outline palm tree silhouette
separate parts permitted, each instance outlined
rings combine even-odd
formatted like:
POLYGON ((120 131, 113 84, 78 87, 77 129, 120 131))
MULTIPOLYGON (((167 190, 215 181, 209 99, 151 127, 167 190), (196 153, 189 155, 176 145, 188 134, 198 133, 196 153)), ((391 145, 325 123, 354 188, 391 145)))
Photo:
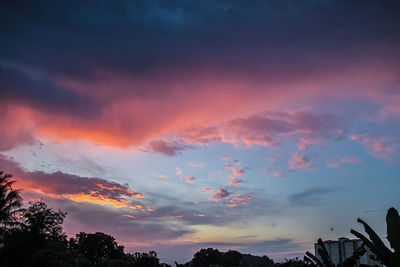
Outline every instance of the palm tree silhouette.
POLYGON ((15 182, 15 180, 11 180, 12 176, 11 174, 4 174, 4 172, 0 171, 0 249, 3 245, 5 233, 8 227, 14 225, 17 213, 21 211, 22 199, 19 194, 19 190, 13 190, 12 186, 15 182))

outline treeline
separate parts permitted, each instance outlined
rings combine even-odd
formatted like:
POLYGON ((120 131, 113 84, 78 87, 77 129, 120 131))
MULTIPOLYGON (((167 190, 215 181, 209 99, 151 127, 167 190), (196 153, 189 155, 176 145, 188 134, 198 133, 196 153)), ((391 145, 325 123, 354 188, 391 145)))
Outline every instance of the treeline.
POLYGON ((273 260, 266 256, 256 256, 248 254, 243 254, 237 251, 231 250, 225 252, 221 252, 216 249, 210 248, 202 249, 195 254, 192 260, 184 264, 180 264, 176 263, 176 267, 298 267, 311 266, 311 265, 297 258, 295 259, 286 260, 281 263, 274 263, 273 260))
POLYGON ((239 251, 230 250, 224 253, 212 248, 208 248, 206 249, 202 249, 196 253, 195 253, 193 258, 189 263, 181 264, 175 263, 177 267, 198 267, 219 266, 223 267, 228 266, 252 267, 254 266, 271 267, 275 266, 273 260, 272 260, 266 256, 261 257, 257 256, 241 254, 239 251))
MULTIPOLYGON (((114 237, 100 232, 94 233, 88 233, 80 232, 73 238, 68 239, 62 228, 66 213, 51 209, 42 201, 31 203, 27 209, 22 209, 22 199, 18 191, 13 189, 14 181, 10 175, 0 172, 0 267, 167 267, 171 265, 160 263, 156 252, 152 251, 148 253, 125 253, 123 246, 118 245, 114 237)), ((191 261, 183 264, 175 263, 176 267, 301 267, 308 266, 331 267, 349 267, 358 266, 359 259, 365 252, 365 246, 373 253, 373 259, 389 267, 400 267, 400 217, 396 209, 390 208, 386 216, 387 232, 387 239, 390 243, 391 249, 387 247, 371 227, 359 218, 358 222, 362 224, 369 238, 354 230, 350 232, 363 241, 363 245, 355 251, 354 255, 339 265, 333 263, 321 239, 317 240, 320 246, 318 250, 320 258, 308 252, 303 260, 297 259, 290 259, 280 263, 276 263, 266 256, 261 257, 230 250, 226 252, 221 252, 214 248, 202 249, 196 253, 191 261)))
POLYGON ((99 267, 140 267, 147 266, 151 267, 170 266, 166 264, 160 263, 156 253, 152 251, 148 253, 124 253, 124 247, 119 245, 112 236, 100 232, 94 233, 86 233, 82 232, 76 235, 76 237, 68 240, 61 226, 66 214, 60 211, 55 211, 47 207, 45 203, 41 201, 33 203, 25 210, 21 210, 19 218, 13 222, 12 227, 8 227, 3 235, 4 245, 0 253, 0 266, 9 267, 14 267, 18 266, 25 267, 90 267, 94 266, 99 267))

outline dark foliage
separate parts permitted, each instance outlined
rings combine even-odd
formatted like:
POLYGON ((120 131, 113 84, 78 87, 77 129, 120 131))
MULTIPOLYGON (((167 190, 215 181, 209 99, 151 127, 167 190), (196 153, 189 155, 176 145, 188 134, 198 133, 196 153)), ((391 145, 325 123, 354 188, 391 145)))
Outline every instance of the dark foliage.
POLYGON ((351 233, 362 240, 363 242, 375 255, 372 259, 380 261, 383 264, 389 267, 395 267, 400 266, 400 217, 398 212, 395 208, 390 208, 387 213, 386 219, 387 227, 387 238, 393 251, 386 247, 382 240, 368 224, 359 218, 357 221, 363 225, 365 230, 369 236, 369 239, 360 233, 352 229, 351 228, 351 233))
MULTIPOLYGON (((0 255, 0 260, 1 266, 56 266, 50 262, 57 262, 66 257, 65 252, 67 245, 66 236, 62 230, 62 224, 66 214, 60 211, 51 210, 44 202, 40 201, 34 203, 30 203, 30 207, 23 212, 17 225, 6 232, 5 239, 5 245, 0 255), (49 265, 42 263, 45 259, 49 261, 49 265), (42 256, 47 254, 47 258, 42 256)), ((63 265, 60 261, 59 266, 63 265)))
POLYGON ((280 267, 298 267, 313 266, 309 263, 307 263, 307 262, 296 257, 297 258, 291 259, 286 259, 282 262, 280 263, 276 263, 275 266, 280 267))
POLYGON ((17 222, 18 214, 22 211, 21 207, 22 199, 19 194, 19 190, 14 190, 12 187, 15 182, 12 178, 12 174, 6 174, 0 171, 0 243, 3 243, 4 236, 6 231, 9 227, 13 227, 17 222))
POLYGON ((221 252, 216 249, 210 248, 202 249, 194 254, 192 261, 184 264, 180 264, 176 263, 177 267, 235 267, 273 267, 274 263, 271 259, 266 256, 261 257, 248 254, 242 254, 239 252, 232 250, 225 252, 221 252))
POLYGON ((97 232, 93 234, 81 232, 82 233, 76 234, 76 238, 71 238, 69 243, 71 248, 77 250, 80 255, 95 265, 99 263, 103 260, 110 259, 122 259, 124 256, 124 246, 119 246, 113 237, 109 235, 103 233, 97 232))

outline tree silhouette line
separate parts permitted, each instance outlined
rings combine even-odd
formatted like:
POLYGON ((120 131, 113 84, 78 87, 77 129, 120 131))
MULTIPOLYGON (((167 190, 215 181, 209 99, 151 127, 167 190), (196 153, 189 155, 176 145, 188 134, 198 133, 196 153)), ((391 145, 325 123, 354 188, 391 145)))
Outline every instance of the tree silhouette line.
MULTIPOLYGON (((13 189, 14 180, 11 175, 0 171, 0 266, 9 267, 127 267, 166 267, 171 266, 160 261, 155 250, 148 253, 124 253, 124 247, 118 244, 113 236, 101 232, 91 233, 80 232, 73 238, 68 239, 62 228, 66 213, 49 208, 44 201, 32 202, 27 209, 22 208, 22 199, 18 190, 13 189)), ((321 239, 318 239, 320 258, 307 251, 303 260, 298 258, 286 260, 277 264, 267 256, 256 256, 232 250, 222 252, 212 248, 202 249, 195 253, 192 260, 183 264, 175 263, 176 267, 300 267, 307 266, 330 267, 337 267, 332 261, 321 239)), ((359 218, 358 222, 362 224, 369 238, 352 229, 351 233, 363 241, 362 246, 355 251, 353 255, 338 266, 343 267, 357 266, 357 262, 365 252, 365 245, 374 254, 372 258, 389 267, 400 267, 400 218, 396 209, 390 208, 386 217, 388 240, 392 249, 388 248, 370 226, 359 218)))

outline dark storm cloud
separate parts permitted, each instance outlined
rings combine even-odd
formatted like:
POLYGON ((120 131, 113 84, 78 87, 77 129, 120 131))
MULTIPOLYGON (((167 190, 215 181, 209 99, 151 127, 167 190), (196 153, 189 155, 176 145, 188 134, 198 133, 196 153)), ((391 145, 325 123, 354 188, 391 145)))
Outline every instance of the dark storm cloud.
MULTIPOLYGON (((343 70, 356 70, 362 73, 369 66, 397 71, 399 56, 399 18, 396 11, 397 1, 251 1, 103 1, 2 1, 0 8, 1 37, 0 50, 1 75, 0 94, 14 110, 19 109, 29 112, 12 116, 5 122, 16 121, 26 116, 36 134, 63 139, 88 139, 99 143, 116 145, 124 147, 158 139, 160 133, 177 130, 184 125, 197 126, 193 113, 215 113, 215 119, 227 119, 225 103, 234 111, 237 100, 250 97, 270 99, 272 94, 289 96, 301 94, 288 85, 294 83, 300 91, 305 81, 306 87, 316 79, 328 79, 343 76, 343 70), (234 99, 212 102, 215 91, 225 95, 232 94, 234 99)), ((16 136, 6 136, 14 145, 33 142, 21 125, 16 125, 16 136)), ((159 143, 157 152, 173 156, 183 148, 159 143)), ((197 140, 202 144, 215 140, 215 136, 197 140)), ((209 125, 202 123, 207 132, 213 133, 209 125)), ((0 149, 7 149, 14 146, 0 144, 0 149)), ((248 122, 236 121, 238 127, 248 122)))
POLYGON ((315 55, 329 55, 344 56, 390 41, 393 45, 375 53, 384 53, 393 49, 399 40, 398 35, 399 18, 396 11, 397 1, 251 1, 199 1, 111 1, 69 1, 65 2, 31 1, 8 1, 0 8, 3 40, 0 52, 7 60, 41 68, 52 73, 60 73, 83 77, 91 77, 94 66, 126 71, 135 75, 141 75, 155 69, 167 66, 172 68, 183 64, 189 66, 197 62, 234 68, 249 67, 250 73, 255 71, 260 63, 270 62, 260 71, 271 71, 281 68, 290 69, 296 66, 320 67, 321 59, 325 65, 327 60, 315 55), (315 53, 313 57, 308 57, 311 50, 315 53), (275 63, 279 57, 280 64, 275 63))
POLYGON ((21 68, 17 66, 10 65, 0 62, 0 76, 1 84, 0 97, 4 103, 11 102, 14 104, 24 104, 46 112, 57 113, 87 117, 94 116, 97 111, 98 113, 98 106, 89 97, 80 95, 69 90, 56 85, 47 77, 28 69, 21 68))

